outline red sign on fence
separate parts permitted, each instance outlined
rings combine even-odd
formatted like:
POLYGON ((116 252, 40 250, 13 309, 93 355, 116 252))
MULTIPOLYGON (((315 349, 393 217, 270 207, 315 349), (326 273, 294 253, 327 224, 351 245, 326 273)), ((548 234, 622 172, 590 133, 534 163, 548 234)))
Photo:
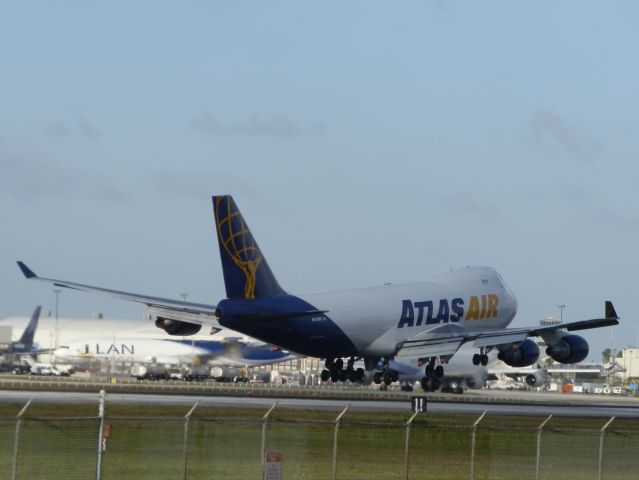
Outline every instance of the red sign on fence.
POLYGON ((266 452, 265 465, 265 480, 281 480, 281 468, 282 460, 283 456, 281 452, 266 452))

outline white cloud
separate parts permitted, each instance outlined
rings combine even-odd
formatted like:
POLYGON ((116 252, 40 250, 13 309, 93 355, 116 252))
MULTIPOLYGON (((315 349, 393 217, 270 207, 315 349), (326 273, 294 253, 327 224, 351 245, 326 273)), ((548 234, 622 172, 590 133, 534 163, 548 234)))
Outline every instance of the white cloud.
POLYGON ((214 135, 237 136, 267 136, 290 137, 308 134, 317 129, 312 129, 306 128, 299 123, 292 121, 281 115, 273 115, 269 118, 265 118, 255 115, 245 122, 231 123, 225 123, 215 118, 209 112, 205 112, 193 120, 190 125, 193 130, 204 133, 214 135))
POLYGON ((584 164, 591 164, 603 154, 604 148, 600 142, 585 128, 569 122, 555 113, 542 109, 534 113, 531 118, 528 126, 531 137, 534 142, 539 144, 543 144, 547 142, 553 142, 559 145, 575 159, 584 164))
POLYGON ((119 202, 128 200, 128 196, 103 178, 87 174, 83 172, 64 167, 55 162, 32 156, 20 155, 0 150, 0 192, 19 198, 48 198, 53 195, 89 196, 109 201, 115 201, 119 202))

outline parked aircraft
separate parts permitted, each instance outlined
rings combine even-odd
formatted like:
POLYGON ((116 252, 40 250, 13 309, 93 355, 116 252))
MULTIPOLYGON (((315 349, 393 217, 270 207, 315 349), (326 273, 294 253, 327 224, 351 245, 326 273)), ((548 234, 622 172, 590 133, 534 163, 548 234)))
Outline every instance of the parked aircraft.
POLYGON ((35 309, 28 324, 22 334, 19 340, 11 342, 8 350, 6 353, 10 355, 15 355, 35 353, 40 353, 42 350, 34 350, 34 336, 37 328, 42 306, 38 305, 35 309))
POLYGON ((69 342, 54 351, 56 357, 67 360, 80 359, 104 359, 121 360, 138 363, 153 363, 177 365, 196 362, 219 366, 244 367, 252 367, 295 359, 298 357, 278 347, 247 339, 227 336, 212 340, 168 339, 116 338, 96 338, 80 339, 69 342))
MULTIPOLYGON (((439 389, 445 393, 463 393, 465 388, 480 388, 484 387, 489 376, 490 365, 496 361, 496 351, 490 352, 488 366, 481 365, 477 366, 473 365, 471 360, 475 351, 469 344, 461 347, 446 365, 446 374, 439 381, 439 389)), ((403 390, 411 391, 414 384, 421 381, 424 376, 424 370, 419 367, 409 365, 392 360, 388 364, 389 369, 397 372, 399 381, 403 390)), ((384 388, 382 362, 380 362, 374 374, 373 381, 384 388)))
POLYGON ((502 376, 517 380, 522 378, 526 385, 530 387, 542 387, 548 384, 550 377, 545 369, 539 367, 537 364, 520 368, 504 366, 501 367, 495 366, 489 369, 488 374, 488 380, 495 380, 502 376))
POLYGON ((372 371, 381 359, 383 383, 389 384, 400 376, 390 366, 391 359, 419 368, 424 372, 421 382, 425 390, 437 389, 444 374, 444 366, 464 343, 480 350, 472 357, 472 363, 486 365, 489 351, 497 350, 499 358, 511 366, 521 367, 534 364, 539 356, 539 346, 527 337, 541 336, 548 346, 547 352, 556 362, 577 363, 587 356, 589 347, 585 339, 569 332, 618 324, 618 317, 611 302, 605 302, 605 317, 541 327, 506 328, 517 314, 517 300, 498 272, 490 267, 467 267, 434 276, 422 282, 302 295, 289 294, 280 286, 231 196, 215 196, 212 201, 227 297, 215 305, 194 303, 113 290, 60 280, 40 278, 22 262, 17 262, 26 278, 51 282, 60 287, 96 292, 146 304, 156 317, 156 325, 172 335, 188 335, 196 333, 205 325, 231 329, 302 355, 325 358, 325 367, 331 378, 339 378, 344 370, 350 377, 356 358, 363 358, 366 370, 372 371))

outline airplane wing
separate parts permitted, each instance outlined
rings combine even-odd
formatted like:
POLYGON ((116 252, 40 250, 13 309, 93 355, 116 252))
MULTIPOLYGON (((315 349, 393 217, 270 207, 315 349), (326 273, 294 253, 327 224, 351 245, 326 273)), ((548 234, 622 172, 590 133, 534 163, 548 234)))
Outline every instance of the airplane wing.
POLYGON ((30 280, 38 280, 51 283, 55 286, 86 292, 91 292, 125 300, 146 304, 150 309, 151 312, 159 316, 163 315, 169 316, 173 319, 210 326, 219 327, 218 323, 214 316, 216 305, 212 305, 196 303, 145 295, 98 287, 62 280, 46 278, 37 276, 29 267, 19 260, 17 263, 20 269, 26 278, 30 280))
POLYGON ((492 331, 487 331, 468 336, 464 342, 473 341, 473 347, 481 347, 520 342, 531 336, 543 336, 548 333, 558 330, 574 331, 605 327, 619 324, 619 318, 611 301, 605 301, 605 317, 566 323, 561 323, 556 325, 540 327, 541 326, 504 329, 492 331))
POLYGON ((398 345, 395 360, 406 363, 410 365, 420 364, 423 359, 433 357, 452 357, 468 338, 468 333, 466 329, 460 326, 453 324, 448 324, 425 331, 421 332, 398 345))
POLYGON ((557 330, 575 331, 615 325, 619 324, 619 318, 611 302, 605 301, 605 317, 541 327, 540 326, 516 328, 509 328, 470 333, 463 327, 451 324, 422 332, 409 339, 398 344, 395 357, 398 361, 402 361, 412 364, 431 357, 451 357, 455 354, 462 344, 472 342, 474 348, 489 347, 520 342, 531 336, 543 336, 557 330))

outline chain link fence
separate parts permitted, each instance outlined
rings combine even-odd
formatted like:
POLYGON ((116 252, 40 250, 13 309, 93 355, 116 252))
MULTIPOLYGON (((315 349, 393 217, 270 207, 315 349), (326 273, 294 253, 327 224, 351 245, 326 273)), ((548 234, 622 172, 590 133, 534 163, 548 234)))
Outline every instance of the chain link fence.
POLYGON ((311 412, 304 410, 278 409, 276 403, 261 416, 227 416, 222 408, 215 416, 199 416, 197 403, 183 416, 105 416, 103 404, 97 416, 59 417, 31 417, 27 403, 15 418, 0 417, 0 478, 5 479, 172 479, 248 479, 261 480, 284 479, 328 480, 343 479, 402 479, 512 479, 525 480, 554 479, 630 479, 639 476, 639 422, 625 419, 605 418, 583 420, 567 417, 552 417, 492 415, 433 415, 417 412, 406 415, 370 413, 366 416, 345 409, 340 412, 311 412))

